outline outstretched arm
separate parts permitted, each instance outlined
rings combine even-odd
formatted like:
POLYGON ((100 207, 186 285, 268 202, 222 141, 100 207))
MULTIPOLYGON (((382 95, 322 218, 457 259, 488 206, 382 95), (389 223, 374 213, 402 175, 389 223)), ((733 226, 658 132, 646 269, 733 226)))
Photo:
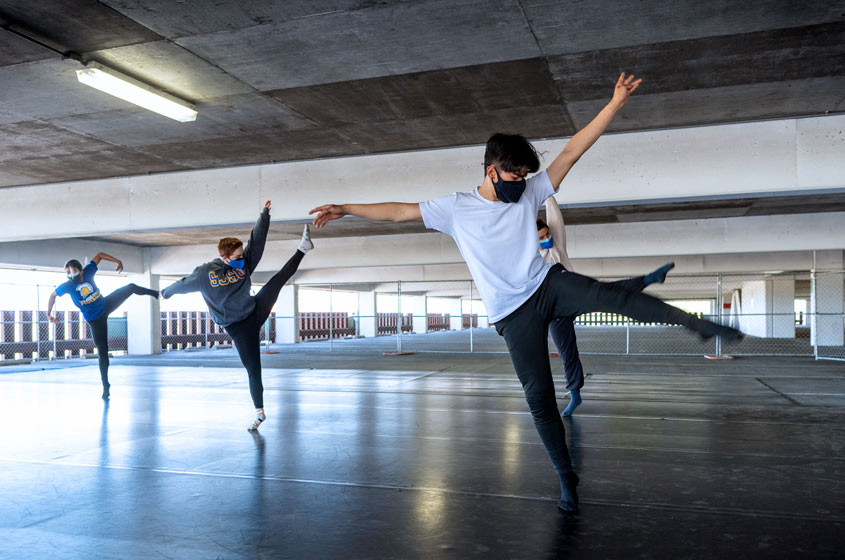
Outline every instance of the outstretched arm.
POLYGON ((58 322, 58 317, 53 316, 52 312, 55 302, 57 295, 54 290, 49 296, 47 312, 47 316, 49 321, 54 322, 58 322))
POLYGON ((199 279, 202 267, 197 267, 190 275, 177 281, 160 291, 160 295, 166 300, 174 295, 200 291, 200 284, 199 279))
POLYGON ((330 221, 349 215, 376 221, 392 221, 396 222, 417 221, 422 221, 419 203, 404 203, 389 202, 385 203, 363 204, 324 205, 311 210, 309 214, 317 213, 313 222, 316 227, 320 228, 330 221))
POLYGON ((117 264, 117 272, 122 272, 123 268, 122 262, 118 259, 107 254, 103 252, 99 252, 98 254, 94 256, 91 260, 99 267, 100 261, 105 260, 113 262, 117 264))
POLYGON ((623 107, 634 90, 642 83, 642 79, 634 80, 634 75, 626 76, 623 71, 616 83, 612 100, 590 123, 572 137, 561 152, 550 165, 547 170, 551 182, 556 192, 562 181, 574 165, 580 158, 598 139, 619 111, 623 107))

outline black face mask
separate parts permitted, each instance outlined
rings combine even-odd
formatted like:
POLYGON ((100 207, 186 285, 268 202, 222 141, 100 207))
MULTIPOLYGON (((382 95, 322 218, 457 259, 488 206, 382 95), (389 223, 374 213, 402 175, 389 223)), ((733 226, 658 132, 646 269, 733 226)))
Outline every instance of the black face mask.
POLYGON ((496 195, 499 200, 506 203, 514 203, 518 202, 526 187, 526 182, 524 178, 516 181, 506 181, 501 178, 501 174, 497 171, 497 175, 498 179, 493 184, 496 195))

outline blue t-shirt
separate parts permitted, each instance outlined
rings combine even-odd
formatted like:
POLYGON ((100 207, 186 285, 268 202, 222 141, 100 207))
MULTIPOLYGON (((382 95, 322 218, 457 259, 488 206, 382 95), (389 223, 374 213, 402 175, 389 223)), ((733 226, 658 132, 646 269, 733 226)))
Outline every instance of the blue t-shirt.
POLYGON ((92 321, 97 319, 103 314, 105 306, 104 298, 102 296, 94 281, 94 277, 98 269, 97 265, 92 261, 85 266, 82 272, 83 279, 79 283, 70 280, 58 286, 55 291, 57 295, 61 296, 66 294, 70 295, 74 303, 82 312, 83 316, 86 321, 92 321))

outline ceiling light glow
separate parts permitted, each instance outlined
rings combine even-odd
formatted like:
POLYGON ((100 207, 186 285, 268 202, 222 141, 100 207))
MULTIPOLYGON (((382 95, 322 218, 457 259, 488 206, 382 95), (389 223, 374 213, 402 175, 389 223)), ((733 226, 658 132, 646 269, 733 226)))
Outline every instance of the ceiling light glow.
POLYGON ((196 121, 197 113, 194 106, 173 96, 157 90, 144 83, 97 63, 89 62, 85 68, 76 71, 78 80, 82 83, 99 90, 144 108, 180 122, 196 121))

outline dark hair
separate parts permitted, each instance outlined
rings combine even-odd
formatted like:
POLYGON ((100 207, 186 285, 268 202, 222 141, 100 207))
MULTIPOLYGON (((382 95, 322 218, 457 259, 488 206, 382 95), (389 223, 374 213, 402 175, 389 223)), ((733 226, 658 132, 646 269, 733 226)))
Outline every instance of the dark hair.
POLYGON ((70 267, 81 271, 83 270, 83 267, 79 260, 74 259, 70 259, 72 260, 69 260, 65 263, 64 268, 66 268, 70 267))
POLYGON ((545 221, 539 218, 536 221, 536 223, 538 231, 542 230, 544 228, 548 228, 548 226, 545 221))
POLYGON ((523 167, 531 174, 539 170, 540 164, 537 151, 525 137, 519 134, 511 134, 495 133, 487 140, 484 161, 485 170, 489 165, 495 165, 504 172, 515 173, 521 171, 523 167))

